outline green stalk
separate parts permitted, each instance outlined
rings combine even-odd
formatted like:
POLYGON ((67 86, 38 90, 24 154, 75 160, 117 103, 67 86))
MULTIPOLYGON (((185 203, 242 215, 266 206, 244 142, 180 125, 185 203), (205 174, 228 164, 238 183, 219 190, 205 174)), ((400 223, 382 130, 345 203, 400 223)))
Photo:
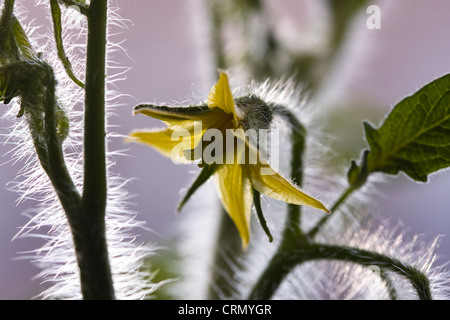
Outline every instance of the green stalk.
MULTIPOLYGON (((431 300, 432 298, 429 280, 425 274, 416 268, 400 260, 385 255, 370 251, 351 247, 335 245, 319 244, 312 244, 307 246, 301 245, 282 252, 277 253, 271 260, 270 268, 267 268, 263 274, 265 281, 261 282, 250 291, 249 299, 260 300, 270 299, 287 273, 294 267, 313 260, 334 260, 350 262, 366 266, 378 266, 383 272, 388 271, 393 272, 404 277, 411 282, 420 300, 431 300)), ((390 295, 392 289, 388 288, 390 295)))
MULTIPOLYGON (((333 259, 352 262, 367 266, 376 265, 381 268, 381 277, 385 283, 390 297, 396 300, 396 292, 386 272, 387 270, 396 272, 406 277, 413 285, 421 299, 431 299, 428 280, 426 276, 416 269, 400 261, 381 254, 366 251, 355 248, 314 244, 312 240, 319 230, 328 221, 330 214, 324 217, 305 235, 300 227, 300 206, 289 205, 287 218, 280 245, 274 255, 270 260, 251 291, 249 297, 251 299, 270 299, 276 291, 285 277, 291 272, 293 268, 306 261, 321 259, 333 259)), ((287 109, 281 106, 273 106, 273 110, 290 124, 292 132, 291 137, 292 142, 291 175, 298 184, 302 182, 303 162, 302 157, 305 145, 305 131, 298 119, 287 109)), ((366 181, 366 176, 364 179, 354 180, 361 183, 353 183, 337 200, 331 208, 332 212, 336 210, 346 201, 348 197, 366 181)), ((360 176, 364 177, 365 171, 361 169, 360 176)))
MULTIPOLYGON (((251 292, 250 297, 251 299, 261 293, 263 297, 270 298, 277 289, 286 275, 291 271, 295 264, 290 265, 286 256, 290 252, 289 248, 294 247, 303 247, 309 245, 309 240, 303 232, 300 225, 301 219, 301 210, 300 206, 289 204, 287 208, 287 216, 280 244, 275 253, 258 279, 251 292)), ((276 105, 272 107, 272 111, 283 118, 291 126, 291 140, 292 144, 291 157, 291 176, 297 184, 301 185, 303 176, 303 157, 305 146, 305 140, 306 132, 304 128, 292 112, 284 106, 276 105)))
MULTIPOLYGON (((291 154, 291 177, 296 184, 301 185, 303 180, 303 156, 305 148, 305 143, 306 131, 304 127, 293 113, 288 108, 281 106, 274 106, 273 109, 274 113, 278 114, 290 125, 292 149, 291 154)), ((288 204, 288 215, 286 228, 296 228, 298 233, 302 233, 301 228, 301 207, 297 205, 288 204)))
POLYGON ((211 268, 210 283, 207 294, 207 298, 212 300, 231 297, 235 292, 233 285, 233 273, 234 275, 233 264, 238 263, 239 257, 243 254, 242 246, 238 232, 233 222, 222 206, 220 212, 221 216, 218 226, 218 232, 216 242, 215 240, 216 246, 214 250, 213 262, 211 268))
POLYGON ((356 190, 352 187, 349 187, 349 188, 345 190, 343 194, 339 197, 331 208, 330 210, 331 212, 329 215, 325 216, 317 222, 317 223, 307 234, 308 238, 314 238, 323 226, 331 217, 334 213, 340 206, 343 202, 344 203, 347 198, 356 190))
MULTIPOLYGON (((29 101, 29 96, 22 97, 22 109, 29 114, 28 123, 38 158, 49 178, 68 219, 72 234, 79 268, 82 295, 84 299, 115 299, 106 241, 105 228, 105 216, 107 189, 106 179, 105 140, 105 85, 107 0, 94 0, 88 17, 87 80, 85 91, 86 95, 85 122, 85 174, 83 196, 80 195, 67 169, 64 158, 62 140, 65 138, 58 133, 58 104, 55 96, 56 82, 52 68, 47 64, 36 57, 26 36, 18 21, 13 16, 13 0, 6 1, 0 24, 0 34, 5 36, 0 40, 0 48, 4 48, 7 35, 12 46, 11 50, 16 56, 16 60, 22 60, 21 51, 25 58, 35 62, 29 65, 30 70, 30 81, 36 81, 35 88, 37 96, 33 99, 42 99, 43 111, 29 101), (12 31, 9 25, 13 25, 12 31)), ((52 13, 58 15, 57 3, 53 1, 52 13)), ((56 28, 54 33, 61 33, 60 28, 56 28)))
POLYGON ((107 196, 107 184, 105 130, 105 88, 106 66, 107 10, 107 0, 93 0, 88 11, 88 34, 85 91, 84 172, 84 186, 82 198, 82 210, 79 218, 76 222, 76 228, 82 233, 74 235, 77 244, 83 253, 79 260, 83 299, 114 299, 115 297, 110 266, 109 262, 105 231, 105 220, 107 196))
POLYGON ((62 143, 57 133, 56 104, 55 92, 56 88, 56 81, 51 67, 45 64, 47 78, 46 81, 47 87, 45 99, 45 114, 44 118, 45 128, 45 136, 46 148, 48 157, 43 165, 44 169, 47 168, 47 173, 58 196, 68 218, 69 222, 78 216, 80 208, 80 202, 81 198, 65 164, 62 143))
POLYGON ((369 176, 372 172, 369 171, 367 164, 367 159, 369 152, 367 149, 362 152, 362 157, 360 165, 359 165, 352 159, 350 167, 347 172, 347 178, 349 186, 347 188, 343 193, 336 201, 333 205, 330 210, 332 213, 324 217, 308 232, 308 237, 314 238, 323 226, 330 218, 334 213, 348 198, 352 194, 363 186, 364 186, 367 181, 369 176))

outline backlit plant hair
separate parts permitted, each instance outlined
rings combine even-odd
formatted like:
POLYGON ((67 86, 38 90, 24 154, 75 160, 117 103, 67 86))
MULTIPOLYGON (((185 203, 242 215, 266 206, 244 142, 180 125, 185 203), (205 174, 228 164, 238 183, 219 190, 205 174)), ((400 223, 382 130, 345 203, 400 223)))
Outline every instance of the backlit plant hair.
POLYGON ((4 140, 13 147, 10 152, 12 161, 22 164, 18 177, 9 187, 19 195, 18 201, 36 201, 36 207, 28 212, 30 219, 16 237, 39 236, 47 242, 42 246, 23 255, 39 265, 41 280, 51 285, 38 296, 47 299, 147 299, 165 282, 176 282, 169 294, 175 298, 230 299, 375 299, 448 299, 449 273, 435 264, 438 239, 428 244, 417 237, 407 238, 402 230, 372 218, 374 186, 391 176, 401 173, 418 182, 427 182, 429 176, 449 167, 450 75, 442 75, 396 104, 379 125, 363 122, 365 145, 347 167, 336 173, 324 163, 331 153, 339 153, 327 139, 327 110, 316 107, 315 99, 329 74, 354 16, 368 2, 364 0, 345 6, 338 0, 325 1, 331 20, 329 34, 314 50, 296 52, 279 38, 273 24, 267 22, 268 4, 260 0, 198 1, 209 10, 211 47, 215 60, 211 69, 219 69, 216 83, 211 82, 211 92, 198 104, 172 106, 143 102, 134 107, 133 112, 162 120, 167 127, 159 129, 134 130, 125 140, 147 144, 166 156, 198 164, 200 171, 181 199, 179 209, 188 208, 180 219, 193 237, 181 236, 181 271, 172 278, 164 275, 154 284, 155 273, 146 263, 158 248, 138 242, 134 232, 144 225, 129 208, 131 195, 126 191, 128 180, 114 173, 114 152, 108 149, 112 138, 125 138, 110 131, 109 117, 119 95, 112 86, 127 69, 112 64, 109 54, 122 48, 113 38, 111 29, 125 27, 116 3, 106 0, 38 0, 34 3, 46 11, 51 25, 50 31, 38 36, 32 22, 27 25, 22 9, 24 1, 4 0, 0 20, 0 99, 6 106, 3 118, 12 124, 4 140), (223 133, 231 128, 242 147, 233 147, 233 159, 241 159, 242 151, 256 152, 256 162, 204 163, 201 151, 212 145, 205 135, 211 128, 223 133), (282 163, 279 168, 273 165, 253 142, 239 130, 281 130, 282 163), (224 42, 230 36, 244 44, 240 56, 230 52, 224 42), (235 70, 244 70, 248 85, 237 85, 235 70), (181 128, 191 135, 181 142, 172 136, 181 128), (218 198, 209 193, 209 178, 214 178, 218 198), (195 130, 198 120, 204 124, 199 133, 195 130), (280 80, 294 71, 294 75, 286 81, 280 80), (191 254, 195 261, 190 260, 184 254, 191 254), (261 174, 264 168, 271 174, 261 174))
POLYGON ((54 33, 36 37, 32 25, 23 27, 20 20, 24 20, 20 1, 6 0, 3 5, 0 29, 0 96, 9 109, 3 117, 13 124, 5 141, 15 146, 10 152, 15 161, 23 162, 19 180, 9 186, 20 195, 20 201, 37 200, 37 208, 29 211, 30 220, 15 237, 36 236, 38 230, 49 230, 41 237, 47 241, 42 247, 23 254, 42 269, 39 275, 43 282, 52 284, 39 296, 48 299, 143 299, 157 288, 151 281, 151 274, 141 268, 145 259, 153 253, 155 248, 137 243, 133 229, 143 227, 143 222, 135 220, 135 213, 129 210, 129 194, 125 188, 128 181, 113 172, 113 151, 108 150, 107 144, 113 134, 106 135, 107 121, 118 95, 110 86, 121 77, 110 65, 107 53, 117 49, 117 45, 107 30, 122 27, 124 22, 117 14, 118 9, 104 0, 88 2, 84 1, 62 1, 63 6, 55 0, 36 2, 40 7, 50 13, 49 17, 54 33), (78 24, 67 24, 75 14, 78 24), (79 41, 87 41, 86 49, 81 49, 86 45, 79 41))

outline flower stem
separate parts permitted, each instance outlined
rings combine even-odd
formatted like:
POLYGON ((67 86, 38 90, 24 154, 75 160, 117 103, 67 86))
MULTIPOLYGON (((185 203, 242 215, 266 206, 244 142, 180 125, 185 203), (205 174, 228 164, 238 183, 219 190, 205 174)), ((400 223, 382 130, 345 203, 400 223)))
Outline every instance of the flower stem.
MULTIPOLYGON (((250 299, 255 295, 262 293, 264 297, 270 297, 274 293, 285 277, 295 265, 285 264, 286 256, 290 251, 286 249, 296 244, 301 247, 309 245, 309 241, 303 232, 300 225, 301 215, 301 210, 300 206, 289 204, 287 208, 287 216, 280 245, 257 281, 250 296, 250 299)), ((274 105, 272 109, 274 113, 282 117, 291 126, 291 140, 292 144, 291 159, 291 177, 297 184, 301 185, 303 176, 303 157, 305 146, 305 141, 306 131, 294 114, 284 106, 274 105)))
MULTIPOLYGON (((284 106, 274 105, 272 107, 273 113, 280 116, 289 124, 291 131, 291 141, 292 145, 291 156, 291 178, 296 184, 301 185, 303 178, 303 156, 305 148, 305 144, 306 130, 291 110, 290 110, 284 106)), ((301 207, 297 205, 288 204, 288 215, 286 223, 286 229, 294 228, 298 229, 298 232, 302 232, 300 227, 301 219, 301 207)))
POLYGON ((329 215, 325 216, 317 222, 317 223, 307 234, 307 235, 310 239, 314 238, 323 226, 330 218, 333 214, 340 206, 340 205, 356 190, 352 187, 347 188, 344 192, 338 199, 330 209, 331 213, 329 215))

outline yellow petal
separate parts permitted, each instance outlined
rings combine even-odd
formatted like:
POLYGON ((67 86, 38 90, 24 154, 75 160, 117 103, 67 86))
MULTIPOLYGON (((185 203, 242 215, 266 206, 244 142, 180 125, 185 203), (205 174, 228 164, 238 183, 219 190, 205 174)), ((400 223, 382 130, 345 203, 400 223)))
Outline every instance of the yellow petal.
POLYGON ((224 207, 236 226, 242 240, 243 249, 248 245, 250 235, 250 218, 252 199, 252 190, 249 178, 248 177, 243 170, 242 166, 238 164, 226 164, 218 167, 214 174, 214 178, 218 192, 224 207))
POLYGON ((295 205, 304 205, 322 210, 328 213, 330 212, 322 203, 311 196, 301 191, 300 189, 283 177, 267 164, 265 165, 259 163, 255 165, 248 165, 246 166, 250 173, 251 181, 254 188, 260 192, 270 197, 295 205), (264 175, 260 173, 263 171, 264 175))
POLYGON ((160 153, 172 159, 173 162, 178 163, 191 163, 194 159, 186 158, 186 151, 193 149, 200 143, 203 134, 206 129, 201 127, 201 122, 188 122, 186 121, 183 128, 177 128, 175 131, 170 128, 141 131, 133 131, 127 139, 127 141, 145 144, 150 146, 160 153))
POLYGON ((207 100, 207 104, 210 109, 219 108, 225 112, 229 114, 233 114, 236 126, 238 122, 236 112, 235 105, 231 90, 229 86, 228 76, 224 72, 220 71, 220 76, 218 81, 213 87, 210 92, 207 100))

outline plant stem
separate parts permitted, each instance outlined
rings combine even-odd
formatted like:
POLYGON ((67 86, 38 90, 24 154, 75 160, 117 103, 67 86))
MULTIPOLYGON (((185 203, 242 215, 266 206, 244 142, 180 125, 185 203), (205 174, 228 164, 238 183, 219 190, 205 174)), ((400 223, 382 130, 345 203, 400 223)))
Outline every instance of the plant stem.
POLYGON ((314 238, 323 226, 330 218, 333 214, 340 206, 340 205, 356 190, 352 187, 347 188, 344 192, 338 199, 330 209, 331 213, 329 215, 325 216, 320 220, 317 223, 307 234, 308 238, 314 238))
POLYGON ((84 173, 84 186, 82 198, 82 207, 80 218, 76 222, 76 227, 80 234, 74 234, 77 250, 80 249, 79 263, 83 297, 85 299, 114 299, 115 297, 108 255, 105 231, 105 220, 107 196, 107 185, 105 131, 105 92, 106 58, 107 0, 93 0, 88 11, 88 34, 85 91, 84 173))
POLYGON ((207 295, 208 299, 218 299, 232 296, 234 292, 232 280, 233 274, 234 272, 232 264, 237 263, 239 257, 242 253, 242 247, 237 229, 225 210, 222 207, 220 211, 221 215, 219 223, 219 227, 214 255, 211 269, 210 284, 207 295))
POLYGON ((46 81, 47 87, 45 101, 45 139, 47 156, 43 164, 43 168, 46 169, 48 175, 57 194, 63 208, 69 221, 77 217, 79 213, 81 198, 65 164, 62 143, 57 133, 56 108, 56 99, 55 97, 56 83, 52 69, 49 65, 45 64, 47 78, 46 81))
MULTIPOLYGON (((291 131, 292 129, 291 138, 292 145, 291 166, 291 177, 295 183, 302 186, 303 176, 303 156, 305 148, 305 141, 306 131, 305 129, 294 115, 289 111, 289 121, 291 124, 291 131)), ((288 204, 288 222, 291 227, 295 227, 301 230, 301 207, 297 205, 288 204)))
MULTIPOLYGON (((261 300, 270 299, 286 275, 291 271, 293 267, 308 261, 317 260, 336 260, 356 263, 365 266, 378 266, 383 272, 390 271, 398 274, 409 280, 412 284, 420 300, 431 300, 432 298, 429 281, 426 275, 418 269, 399 260, 385 255, 370 251, 346 246, 321 244, 312 244, 308 246, 303 245, 279 253, 272 258, 270 268, 265 269, 264 276, 265 281, 261 281, 254 287, 249 296, 249 299, 261 300)), ((392 290, 388 287, 390 295, 392 290)))
MULTIPOLYGON (((251 298, 255 292, 259 292, 263 286, 263 292, 271 292, 269 297, 275 292, 283 279, 295 265, 289 265, 285 255, 290 253, 287 248, 299 246, 301 247, 309 245, 309 241, 303 232, 300 225, 301 215, 301 207, 296 205, 289 204, 287 208, 287 216, 282 236, 281 242, 276 252, 269 262, 257 281, 250 296, 251 298)), ((301 185, 303 176, 303 156, 305 148, 305 139, 306 133, 305 129, 297 118, 290 110, 283 106, 276 105, 271 107, 274 113, 280 116, 290 125, 291 131, 291 140, 292 144, 291 159, 291 176, 297 184, 301 185)))
POLYGON ((227 68, 226 61, 221 33, 222 18, 216 4, 212 2, 209 3, 209 8, 211 20, 211 26, 212 30, 211 31, 212 35, 211 38, 215 61, 214 64, 216 68, 227 68))

